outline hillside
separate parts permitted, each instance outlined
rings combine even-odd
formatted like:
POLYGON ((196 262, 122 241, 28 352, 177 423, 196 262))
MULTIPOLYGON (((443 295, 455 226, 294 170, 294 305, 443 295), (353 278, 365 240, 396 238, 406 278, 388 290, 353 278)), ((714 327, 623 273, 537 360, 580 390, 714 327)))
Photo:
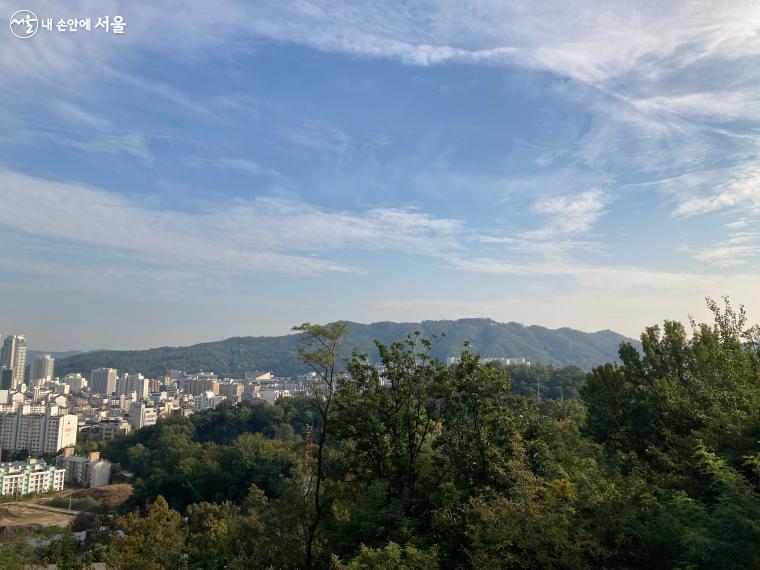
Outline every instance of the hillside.
POLYGON ((80 354, 84 352, 75 350, 65 351, 55 351, 33 350, 27 350, 27 366, 34 357, 41 356, 50 355, 57 360, 80 354))
MULTIPOLYGON (((402 339, 410 332, 418 330, 428 337, 445 333, 445 337, 435 345, 433 355, 439 358, 459 354, 465 341, 471 341, 473 350, 484 356, 507 357, 525 357, 531 361, 557 365, 575 365, 587 370, 602 363, 617 360, 618 345, 627 338, 610 330, 587 333, 570 328, 550 329, 539 326, 526 326, 516 323, 498 323, 489 319, 462 319, 454 321, 438 320, 419 323, 380 322, 369 324, 347 322, 350 331, 344 345, 344 354, 349 355, 353 346, 375 355, 373 339, 388 343, 402 339)), ((166 347, 133 351, 98 351, 79 354, 61 359, 56 364, 56 374, 60 376, 70 372, 86 372, 101 366, 115 367, 121 371, 141 372, 150 375, 158 375, 168 369, 191 371, 206 370, 226 376, 240 377, 249 370, 271 370, 280 375, 293 375, 307 370, 298 360, 298 342, 296 334, 274 337, 235 337, 220 341, 197 344, 189 347, 166 347)))

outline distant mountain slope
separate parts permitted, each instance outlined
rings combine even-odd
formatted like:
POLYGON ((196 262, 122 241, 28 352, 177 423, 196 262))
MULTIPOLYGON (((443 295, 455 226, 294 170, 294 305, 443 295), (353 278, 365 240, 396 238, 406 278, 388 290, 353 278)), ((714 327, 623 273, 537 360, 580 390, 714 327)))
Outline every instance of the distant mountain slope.
POLYGON ((27 350, 27 363, 31 362, 32 359, 38 356, 50 355, 56 359, 61 359, 76 355, 84 353, 81 351, 74 350, 64 351, 51 351, 31 350, 27 350))
MULTIPOLYGON (((370 324, 346 322, 350 331, 343 345, 345 355, 349 355, 353 347, 369 352, 372 358, 377 354, 373 344, 374 339, 387 343, 402 339, 409 333, 418 330, 425 336, 446 335, 435 347, 433 353, 438 358, 459 354, 466 340, 471 341, 473 350, 485 357, 524 357, 531 361, 559 365, 575 365, 587 370, 603 363, 617 360, 617 350, 621 341, 631 340, 610 330, 588 333, 569 328, 549 329, 538 326, 526 326, 516 323, 498 323, 489 319, 461 319, 454 321, 424 321, 420 323, 379 322, 370 324)), ((121 371, 140 372, 150 375, 158 375, 169 369, 213 371, 224 376, 242 377, 247 370, 271 370, 280 375, 293 375, 307 370, 298 360, 298 342, 296 334, 276 337, 237 337, 185 347, 166 347, 134 351, 98 351, 74 355, 56 362, 56 375, 62 375, 71 372, 88 372, 92 369, 103 366, 114 367, 121 371)))

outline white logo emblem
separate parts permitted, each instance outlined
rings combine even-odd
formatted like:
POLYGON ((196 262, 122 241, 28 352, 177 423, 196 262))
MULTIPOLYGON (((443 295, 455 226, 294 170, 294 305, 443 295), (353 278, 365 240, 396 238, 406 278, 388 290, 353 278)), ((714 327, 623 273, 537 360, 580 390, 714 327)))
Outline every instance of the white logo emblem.
POLYGON ((39 24, 38 19, 35 13, 29 10, 18 10, 10 17, 10 29, 14 36, 21 39, 29 39, 37 33, 39 24))

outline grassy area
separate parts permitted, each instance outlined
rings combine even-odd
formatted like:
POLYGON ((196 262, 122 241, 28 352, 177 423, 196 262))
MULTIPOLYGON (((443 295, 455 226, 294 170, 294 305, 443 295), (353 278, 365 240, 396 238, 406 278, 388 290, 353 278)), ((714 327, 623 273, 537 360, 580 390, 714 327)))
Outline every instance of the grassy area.
POLYGON ((66 496, 56 496, 44 503, 54 507, 66 509, 70 508, 76 511, 84 511, 94 513, 98 513, 102 511, 102 506, 98 500, 91 496, 78 497, 71 493, 66 496))

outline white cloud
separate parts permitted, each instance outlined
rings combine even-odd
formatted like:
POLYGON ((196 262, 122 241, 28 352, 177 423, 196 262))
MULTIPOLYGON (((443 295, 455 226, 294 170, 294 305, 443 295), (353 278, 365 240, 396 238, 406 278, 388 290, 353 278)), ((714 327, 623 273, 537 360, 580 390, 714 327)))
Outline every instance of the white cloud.
POLYGON ((679 200, 678 206, 673 212, 674 217, 688 217, 724 209, 747 208, 751 210, 760 210, 760 168, 753 161, 729 170, 690 173, 668 182, 665 187, 668 191, 676 194, 679 200), (712 183, 707 191, 702 191, 701 187, 705 180, 712 183))
POLYGON ((725 240, 707 247, 692 254, 693 258, 698 261, 712 266, 723 267, 732 267, 746 265, 751 262, 760 259, 760 234, 754 233, 755 234, 735 235, 725 240))
POLYGON ((392 250, 406 253, 435 256, 459 248, 458 238, 463 228, 461 220, 434 217, 424 213, 398 208, 375 208, 359 214, 323 210, 305 203, 265 198, 214 205, 200 212, 179 211, 147 204, 137 196, 128 197, 73 183, 52 182, 7 171, 0 171, 0 226, 32 236, 54 240, 63 244, 82 244, 124 255, 137 255, 142 260, 170 267, 190 263, 200 268, 214 268, 243 273, 251 271, 293 273, 356 272, 362 269, 313 255, 336 250, 392 250))
MULTIPOLYGON (((523 253, 535 254, 554 259, 578 250, 598 253, 602 253, 602 245, 596 241, 579 239, 578 236, 588 233, 603 215, 610 200, 606 194, 596 189, 569 195, 549 195, 539 198, 533 205, 533 210, 545 218, 539 228, 508 236, 483 235, 478 238, 482 243, 503 246, 509 251, 523 253)), ((484 266, 487 272, 491 263, 486 262, 484 266)))
POLYGON ((548 221, 543 228, 526 233, 525 238, 530 239, 549 239, 553 237, 572 236, 584 233, 591 229, 603 214, 608 198, 599 190, 590 190, 576 195, 568 196, 550 196, 539 199, 533 206, 536 211, 548 217, 548 221))
POLYGON ((760 215, 753 216, 750 212, 745 211, 743 216, 736 220, 723 224, 728 233, 726 238, 698 247, 687 245, 683 246, 683 252, 689 255, 696 261, 714 271, 719 271, 725 268, 736 268, 744 266, 757 266, 760 262, 760 215))

